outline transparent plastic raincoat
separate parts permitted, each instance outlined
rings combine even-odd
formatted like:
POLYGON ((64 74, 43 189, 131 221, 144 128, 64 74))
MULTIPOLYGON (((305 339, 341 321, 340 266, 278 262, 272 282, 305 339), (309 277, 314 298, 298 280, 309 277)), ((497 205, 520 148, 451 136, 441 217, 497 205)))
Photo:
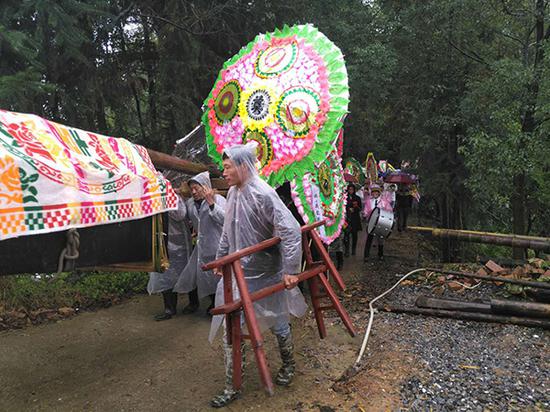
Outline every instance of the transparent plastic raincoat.
POLYGON ((155 272, 151 272, 148 284, 147 289, 150 294, 172 290, 174 286, 177 282, 188 262, 192 247, 191 235, 187 221, 187 208, 184 200, 178 196, 178 206, 176 210, 168 211, 168 256, 170 265, 167 271, 162 273, 155 272))
MULTIPOLYGON (((216 288, 220 278, 211 271, 202 271, 201 267, 205 264, 215 259, 224 222, 226 200, 223 196, 215 195, 215 203, 212 210, 207 201, 204 199, 198 208, 193 198, 187 200, 187 206, 188 216, 191 221, 197 236, 197 242, 189 261, 173 290, 180 293, 187 293, 197 288, 199 299, 216 293, 216 288)), ((211 188, 210 176, 208 172, 203 172, 189 180, 190 183, 197 183, 205 187, 211 188)))
MULTIPOLYGON (((276 236, 282 239, 281 244, 240 259, 242 265, 249 291, 253 292, 282 281, 283 274, 295 274, 300 272, 302 252, 300 226, 274 190, 258 176, 255 164, 256 158, 254 145, 238 145, 226 150, 225 153, 237 168, 243 183, 241 187, 233 186, 229 189, 226 208, 226 217, 217 257, 221 257, 276 236)), ((289 322, 289 315, 300 317, 306 313, 307 305, 298 287, 271 295, 254 303, 255 311, 261 330, 279 326, 289 322)), ((224 318, 218 315, 213 318, 210 336, 211 342, 224 318)), ((216 297, 216 306, 224 303, 223 282, 219 282, 216 297)), ((238 290, 233 278, 233 298, 239 298, 238 290)))

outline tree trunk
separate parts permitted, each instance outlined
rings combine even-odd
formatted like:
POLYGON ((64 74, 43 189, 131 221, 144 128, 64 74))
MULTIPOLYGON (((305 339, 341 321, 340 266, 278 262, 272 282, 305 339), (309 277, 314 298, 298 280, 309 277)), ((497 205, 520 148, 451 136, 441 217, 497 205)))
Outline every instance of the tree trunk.
MULTIPOLYGON (((538 97, 540 80, 542 75, 543 47, 543 42, 545 38, 544 27, 544 14, 545 0, 536 0, 535 20, 536 50, 533 64, 534 74, 533 78, 528 87, 528 99, 526 108, 523 115, 522 124, 522 132, 524 136, 532 134, 536 131, 537 127, 536 114, 536 105, 538 97)), ((525 195, 526 177, 524 172, 520 171, 513 177, 513 191, 511 195, 512 217, 512 229, 514 234, 523 235, 526 233, 526 208, 525 195)), ((526 255, 526 249, 513 248, 513 259, 523 259, 526 255)), ((525 138, 521 138, 518 145, 518 152, 523 153, 526 145, 525 138)))
MULTIPOLYGON (((521 235, 525 235, 525 176, 523 172, 513 177, 513 190, 511 198, 512 214, 512 230, 513 234, 521 235)), ((525 259, 525 248, 514 247, 513 250, 513 259, 525 259)))
POLYGON ((151 136, 158 136, 157 108, 156 103, 157 96, 156 95, 156 71, 157 55, 155 46, 151 39, 151 33, 152 29, 147 18, 143 17, 142 22, 144 33, 144 66, 147 74, 148 88, 148 113, 150 130, 151 136))

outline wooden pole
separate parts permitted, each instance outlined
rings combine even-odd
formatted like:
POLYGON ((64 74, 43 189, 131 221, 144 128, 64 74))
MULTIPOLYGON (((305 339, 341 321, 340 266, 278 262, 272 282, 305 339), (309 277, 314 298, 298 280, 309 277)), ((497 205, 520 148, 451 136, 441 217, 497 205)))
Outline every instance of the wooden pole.
POLYGON ((491 308, 494 313, 501 314, 516 315, 545 318, 550 320, 550 305, 542 303, 495 299, 491 299, 490 304, 491 308))
POLYGON ((259 371, 261 380, 266 390, 270 395, 274 395, 274 388, 271 376, 268 367, 263 344, 263 339, 257 321, 252 300, 249 293, 243 270, 240 263, 240 260, 237 260, 232 263, 233 271, 235 278, 243 304, 243 308, 246 322, 259 371))
POLYGON ((442 299, 421 295, 415 300, 415 305, 420 308, 440 309, 447 310, 458 310, 467 312, 486 313, 491 313, 491 305, 488 303, 463 301, 454 299, 442 299))
POLYGON ((436 309, 410 308, 399 306, 385 306, 378 309, 381 310, 396 313, 402 313, 449 318, 464 320, 470 320, 484 322, 493 322, 532 327, 538 327, 546 329, 550 329, 550 321, 548 320, 527 318, 510 316, 506 316, 490 314, 473 313, 461 311, 442 310, 436 309))
MULTIPOLYGON (((286 288, 284 282, 280 282, 270 286, 259 290, 250 294, 250 297, 253 302, 256 301, 283 290, 286 288)), ((218 315, 230 313, 238 310, 242 307, 243 303, 241 299, 239 299, 218 306, 210 310, 211 315, 218 315)), ((322 265, 318 265, 298 275, 299 282, 307 280, 325 271, 327 266, 322 265)))
POLYGON ((448 229, 443 229, 428 227, 421 227, 411 226, 407 229, 436 237, 457 239, 462 241, 484 243, 515 247, 526 248, 537 250, 550 251, 550 238, 515 235, 495 233, 448 229))
POLYGON ((546 318, 550 320, 550 305, 546 304, 520 301, 496 299, 492 299, 488 302, 472 302, 455 299, 444 299, 421 295, 417 299, 415 303, 416 307, 425 308, 451 310, 456 310, 468 312, 485 313, 501 315, 508 315, 546 318))
POLYGON ((221 172, 213 165, 206 165, 185 160, 180 158, 146 148, 147 151, 152 162, 155 167, 162 169, 178 170, 187 174, 194 175, 208 170, 213 177, 221 177, 221 172))
POLYGON ((320 298, 320 290, 319 281, 318 277, 314 277, 308 280, 308 284, 310 291, 310 296, 312 305, 314 309, 313 310, 317 325, 320 338, 323 339, 327 336, 327 332, 321 307, 320 298))
POLYGON ((335 266, 333 262, 325 248, 318 233, 312 230, 310 233, 313 242, 322 258, 323 262, 327 265, 328 269, 339 287, 342 291, 347 290, 343 280, 340 275, 335 266))
POLYGON ((356 332, 350 317, 339 300, 337 296, 331 286, 328 280, 322 272, 317 276, 325 288, 325 290, 331 301, 333 305, 332 308, 336 310, 343 322, 351 337, 356 337, 356 332))

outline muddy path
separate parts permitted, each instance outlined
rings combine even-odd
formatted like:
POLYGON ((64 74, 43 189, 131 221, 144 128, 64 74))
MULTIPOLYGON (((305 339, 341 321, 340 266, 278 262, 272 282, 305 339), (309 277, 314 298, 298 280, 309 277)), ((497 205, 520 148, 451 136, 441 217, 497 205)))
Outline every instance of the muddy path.
MULTIPOLYGON (((191 316, 178 316, 167 322, 153 322, 152 317, 161 307, 159 296, 140 296, 110 308, 81 314, 70 319, 21 330, 0 333, 0 410, 12 411, 35 410, 117 410, 140 411, 163 410, 209 410, 208 401, 223 385, 222 361, 219 342, 211 347, 207 341, 209 318, 203 313, 191 316)), ((382 410, 399 404, 398 391, 393 389, 405 373, 407 361, 393 343, 371 367, 378 379, 368 384, 361 378, 332 387, 335 381, 354 360, 362 337, 351 338, 336 318, 327 318, 329 337, 319 341, 314 320, 310 313, 306 318, 295 321, 293 325, 299 371, 295 383, 289 388, 277 388, 275 397, 267 397, 261 387, 250 348, 248 354, 243 398, 232 405, 228 410, 320 410, 382 410)), ((351 290, 360 291, 369 276, 379 276, 375 266, 365 268, 359 255, 347 259, 343 273, 351 290)), ((272 372, 276 372, 279 362, 274 338, 267 333, 267 351, 272 372)), ((390 242, 387 253, 391 262, 402 247, 392 247, 390 242)), ((350 308, 351 315, 357 319, 358 315, 350 308)), ((357 324, 361 332, 366 325, 357 324)), ((383 335, 379 328, 375 335, 383 335)), ((353 299, 350 292, 347 299, 353 299)))
MULTIPOLYGON (((151 319, 161 308, 160 296, 139 296, 111 308, 85 313, 62 321, 0 333, 0 411, 148 411, 169 410, 194 411, 211 410, 207 401, 223 387, 223 364, 219 340, 213 347, 207 342, 210 320, 204 313, 188 316, 179 315, 168 322, 156 322, 151 319)), ((276 388, 275 397, 267 396, 261 386, 251 350, 247 349, 247 363, 242 398, 225 409, 231 411, 369 411, 408 410, 407 396, 414 401, 420 382, 429 383, 432 357, 442 356, 451 371, 462 363, 475 364, 476 358, 447 360, 447 355, 436 349, 427 354, 422 351, 441 336, 444 344, 455 332, 456 322, 439 319, 429 320, 382 313, 377 315, 362 370, 350 379, 338 381, 342 374, 355 360, 368 319, 368 301, 396 283, 399 275, 419 266, 419 240, 410 233, 395 233, 386 245, 386 260, 382 264, 375 260, 365 266, 362 261, 362 238, 357 256, 346 259, 343 274, 348 287, 342 298, 360 334, 352 339, 336 317, 327 312, 328 339, 318 339, 316 324, 311 314, 293 322, 298 370, 295 381, 290 388, 276 388)), ((534 338, 519 329, 463 323, 458 326, 465 342, 473 342, 480 334, 488 333, 486 341, 479 340, 478 345, 489 348, 502 342, 501 337, 511 333, 524 333, 520 340, 513 338, 511 342, 534 338)), ((272 374, 276 372, 279 362, 275 339, 267 332, 266 347, 272 374)), ((524 347, 532 355, 535 349, 542 360, 535 363, 544 371, 547 347, 530 345, 524 347)), ((431 399, 453 400, 456 395, 436 392, 431 399)), ((414 293, 403 288, 395 293, 405 299, 414 293)), ((463 384, 466 392, 470 390, 471 377, 464 375, 463 384)), ((517 348, 513 343, 506 348, 512 358, 517 348)), ((517 365, 502 365, 512 375, 517 365)), ((467 369, 462 372, 472 374, 475 370, 467 369)), ((545 384, 544 375, 538 382, 545 384)))

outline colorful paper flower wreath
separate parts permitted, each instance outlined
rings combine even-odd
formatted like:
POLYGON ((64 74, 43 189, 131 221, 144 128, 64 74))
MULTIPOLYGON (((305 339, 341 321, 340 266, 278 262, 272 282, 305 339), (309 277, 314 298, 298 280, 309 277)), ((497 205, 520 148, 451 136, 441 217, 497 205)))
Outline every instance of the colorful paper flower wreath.
POLYGON ((318 230, 321 238, 325 244, 329 244, 340 235, 345 219, 345 206, 346 202, 344 177, 340 159, 334 149, 323 162, 317 165, 316 169, 309 173, 304 174, 303 177, 296 177, 291 183, 291 194, 296 207, 306 223, 310 223, 324 219, 328 220, 326 225, 318 230))
POLYGON ((350 174, 350 175, 354 176, 359 185, 362 186, 365 184, 366 176, 365 172, 361 164, 357 159, 351 157, 347 159, 346 158, 344 170, 350 174))
POLYGON ((268 87, 264 86, 260 86, 256 87, 252 87, 242 93, 241 99, 238 112, 242 122, 245 128, 253 130, 263 131, 266 126, 272 123, 276 105, 276 95, 274 91, 268 87))
POLYGON ((316 163, 322 162, 333 147, 349 102, 348 78, 342 53, 331 41, 311 25, 300 25, 259 35, 235 56, 225 63, 209 96, 205 102, 206 110, 203 116, 209 155, 221 165, 223 149, 250 139, 250 131, 257 131, 263 140, 263 146, 271 153, 261 163, 260 174, 274 187, 314 169, 316 163))
POLYGON ((271 141, 267 137, 264 132, 259 131, 255 130, 245 130, 243 140, 244 144, 250 141, 255 141, 258 145, 258 161, 261 168, 265 167, 270 163, 273 158, 273 150, 271 145, 271 141))

